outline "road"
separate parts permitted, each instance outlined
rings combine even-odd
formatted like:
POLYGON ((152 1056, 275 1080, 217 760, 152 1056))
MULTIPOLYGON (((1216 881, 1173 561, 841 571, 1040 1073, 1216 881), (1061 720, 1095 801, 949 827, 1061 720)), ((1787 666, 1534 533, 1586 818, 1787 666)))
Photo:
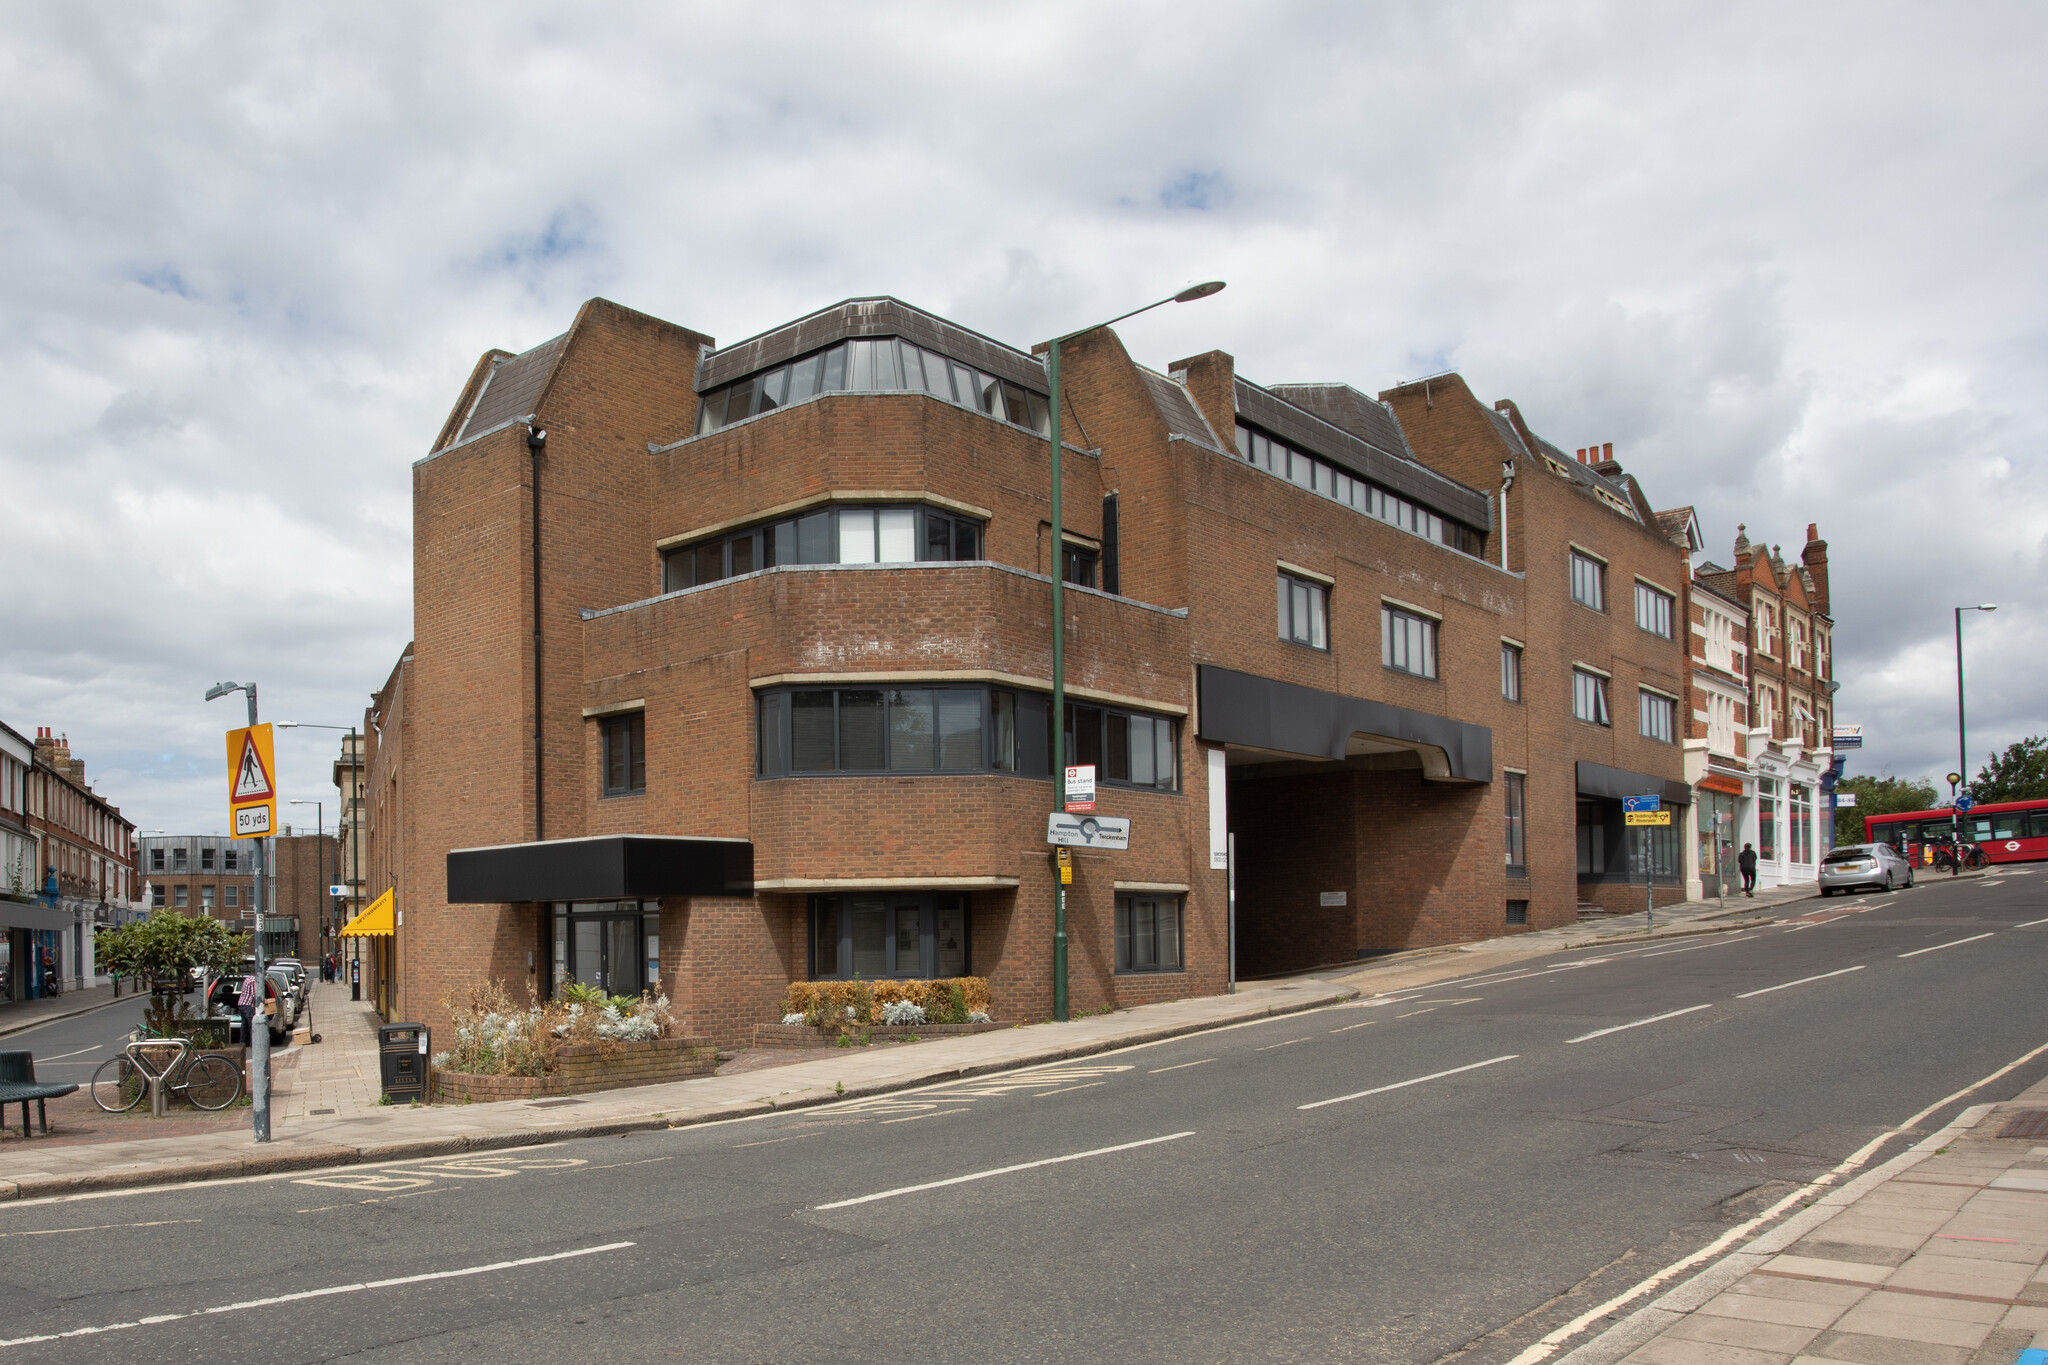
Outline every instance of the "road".
POLYGON ((2048 1048, 1968 1093, 1937 1104, 2047 1044, 2048 869, 1807 904, 1804 922, 1606 952, 1572 952, 1425 989, 1068 1063, 755 1120, 504 1152, 0 1207, 1 1360, 121 1361, 758 1360, 1346 1360, 1497 1365, 1549 1330, 1705 1244, 1918 1114, 1925 1133, 1969 1103, 2006 1098, 2048 1074, 2048 1048))

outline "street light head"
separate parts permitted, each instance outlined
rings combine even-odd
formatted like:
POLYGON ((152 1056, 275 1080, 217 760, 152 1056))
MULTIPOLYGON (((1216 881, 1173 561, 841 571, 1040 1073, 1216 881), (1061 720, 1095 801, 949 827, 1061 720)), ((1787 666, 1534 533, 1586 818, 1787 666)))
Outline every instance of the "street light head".
POLYGON ((1211 296, 1221 291, 1226 287, 1225 282, 1218 280, 1213 280, 1190 287, 1175 295, 1173 301, 1179 303, 1193 301, 1211 296))
POLYGON ((230 681, 220 683, 208 689, 205 695, 205 700, 210 701, 243 689, 240 684, 230 681))
POLYGON ((1991 612, 1997 609, 1996 604, 1982 604, 1975 609, 1986 612, 1991 612))

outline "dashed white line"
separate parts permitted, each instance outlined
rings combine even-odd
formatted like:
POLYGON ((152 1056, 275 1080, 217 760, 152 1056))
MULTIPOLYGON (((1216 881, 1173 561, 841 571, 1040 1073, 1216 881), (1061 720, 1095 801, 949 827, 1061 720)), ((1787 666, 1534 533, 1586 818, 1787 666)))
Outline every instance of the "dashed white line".
POLYGON ((1432 1006, 1431 1007, 1396 1016, 1397 1019, 1402 1019, 1428 1013, 1434 1011, 1436 1007, 1432 1006))
POLYGON ((1847 974, 1864 969, 1864 965, 1860 964, 1849 968, 1800 979, 1753 991, 1738 994, 1734 998, 1745 999, 1807 983, 1823 980, 1847 974))
POLYGON ((634 1246, 632 1241, 622 1241, 569 1251, 381 1280, 343 1284, 227 1304, 199 1310, 151 1315, 136 1320, 10 1339, 0 1339, 0 1348, 108 1333, 204 1316, 244 1311, 319 1298, 439 1280, 458 1278, 593 1255, 634 1246))
POLYGON ((860 1205, 909 1194, 963 1184, 1018 1172, 1146 1147, 1195 1135, 1193 1129, 1167 1135, 983 1171, 946 1179, 893 1189, 812 1207, 814 1211, 825 1211, 860 1205))
POLYGON ((1620 1025, 1601 1029, 1566 1040, 1569 1045, 1586 1041, 1713 1007, 1710 1003, 1681 1009, 1620 1025))
POLYGON ((1936 951, 1945 948, 1982 940, 1994 936, 1991 932, 1982 934, 1959 940, 1950 941, 1926 948, 1896 955, 1901 959, 1936 951))
POLYGON ((1511 1054, 1346 1095, 1296 1106, 1300 1110, 1309 1110, 1404 1088, 1516 1059, 1520 1054, 1511 1054))
POLYGON ((81 1227, 29 1230, 5 1233, 0 1233, 0 1238, 53 1235, 99 1231, 103 1230, 137 1228, 182 1224, 201 1223, 202 1219, 175 1219, 128 1223, 121 1223, 81 1227))
POLYGON ((1152 1070, 1147 1074, 1157 1074, 1206 1064, 1218 1060, 1215 1058, 1208 1058, 1152 1070))
POLYGON ((1655 957, 1689 952, 1752 940, 1759 936, 1752 934, 1711 943, 1694 945, 1687 947, 1643 954, 1645 960, 1655 957))
POLYGON ((1106 1081, 1095 1081, 1048 1091, 1041 1092, 1031 1097, 1041 1098, 1069 1093, 1106 1084, 1106 1081))
POLYGON ((1303 1037, 1267 1045, 1253 1049, 1256 1051, 1270 1050, 1309 1040, 1305 1037, 1303 1037))
POLYGON ((1330 1030, 1331 1033, 1340 1033, 1369 1026, 1379 1021, 1373 1020, 1368 1020, 1361 1023, 1342 1027, 1337 1029, 1330 1030))
POLYGON ((2032 927, 2044 924, 2048 924, 2048 919, 2041 919, 2039 920, 2027 922, 2013 926, 2015 929, 2019 928, 2032 927))

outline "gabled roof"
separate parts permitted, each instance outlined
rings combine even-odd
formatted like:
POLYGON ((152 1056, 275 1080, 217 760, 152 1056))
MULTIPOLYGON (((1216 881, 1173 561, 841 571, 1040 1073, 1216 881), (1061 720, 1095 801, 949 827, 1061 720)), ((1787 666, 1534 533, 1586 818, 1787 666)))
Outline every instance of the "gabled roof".
POLYGON ((1697 553, 1704 548, 1704 542, 1694 507, 1688 507, 1659 511, 1654 514, 1660 530, 1675 543, 1683 546, 1691 553, 1697 553))
POLYGON ((459 444, 485 431, 532 413, 568 337, 566 332, 521 354, 498 360, 493 366, 465 421, 450 443, 459 444))
POLYGON ((1228 450, 1213 431, 1185 386, 1168 377, 1141 366, 1134 366, 1171 437, 1181 437, 1220 451, 1228 450))

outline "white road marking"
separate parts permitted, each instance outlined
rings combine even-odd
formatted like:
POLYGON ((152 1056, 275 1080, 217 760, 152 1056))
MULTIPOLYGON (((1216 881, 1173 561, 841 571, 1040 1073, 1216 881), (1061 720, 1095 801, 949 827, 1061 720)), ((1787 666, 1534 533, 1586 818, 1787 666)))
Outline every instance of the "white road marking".
POLYGON ((1329 1031, 1332 1033, 1340 1033, 1369 1026, 1379 1021, 1373 1020, 1368 1020, 1361 1023, 1342 1027, 1335 1029, 1329 1031))
POLYGON ((884 1126, 919 1120, 932 1117, 969 1112, 966 1108, 936 1110, 928 1113, 916 1114, 901 1118, 882 1120, 879 1126, 884 1126))
POLYGON ((82 1227, 33 1230, 5 1233, 0 1233, 0 1238, 65 1234, 115 1229, 121 1229, 199 1223, 205 1221, 200 1219, 177 1219, 130 1223, 122 1223, 82 1227))
POLYGON ((1736 995, 1734 998, 1743 999, 1788 988, 1799 985, 1847 974, 1864 969, 1864 964, 1836 971, 1800 979, 1774 986, 1736 995))
POLYGON ((350 1283, 227 1304, 199 1310, 153 1315, 130 1321, 10 1339, 0 1339, 0 1348, 101 1334, 193 1318, 263 1308, 312 1299, 439 1280, 458 1278, 587 1256, 635 1246, 628 1240, 564 1252, 509 1260, 480 1265, 365 1282, 350 1283))
POLYGON ((1645 959, 1662 956, 1701 950, 1755 939, 1758 935, 1750 934, 1713 943, 1700 944, 1678 949, 1647 953, 1643 955, 1645 959))
POLYGON ((86 1053, 101 1050, 104 1044, 89 1047, 72 1052, 51 1057, 38 1059, 38 1064, 49 1064, 68 1058, 80 1056, 86 1053))
POLYGON ((1342 1096, 1297 1106, 1298 1110, 1309 1110, 1370 1096, 1411 1086, 1516 1059, 1520 1054, 1511 1054, 1495 1058, 1342 1096))
POLYGON ((1424 1009, 1407 1013, 1402 1015, 1396 1016, 1397 1019, 1403 1019, 1435 1011, 1435 1006, 1424 1009))
POLYGON ((1569 1045, 1586 1041, 1712 1007, 1710 1003, 1672 1011, 1655 1016, 1620 1025, 1602 1029, 1566 1040, 1569 1045))
POLYGON ((789 1141, 822 1136, 820 1132, 811 1132, 772 1139, 734 1145, 733 1150, 769 1145, 789 1141))
POLYGON ((1935 951, 1945 948, 1982 940, 1994 936, 1991 932, 1982 934, 1963 939, 1943 943, 1910 952, 1897 955, 1901 959, 1935 951))
POLYGON ((898 1188, 816 1206, 812 1211, 825 1211, 860 1205, 909 1194, 973 1182, 1008 1174, 1156 1145, 1195 1135, 1193 1129, 1158 1137, 1018 1164, 936 1181, 898 1188))
POLYGON ((1106 1084, 1106 1081, 1095 1081, 1082 1084, 1049 1091, 1045 1091, 1031 1097, 1041 1098, 1069 1093, 1106 1084))
POLYGON ((1255 1051, 1263 1051, 1286 1046, 1303 1041, 1307 1041, 1307 1038, 1298 1038, 1256 1048, 1255 1051))
POLYGON ((2012 927, 2017 928, 2032 927, 2044 924, 2048 924, 2048 918, 2019 924, 2012 927))
POLYGON ((1152 1070, 1147 1074, 1160 1074, 1180 1069, 1202 1065, 1217 1060, 1215 1057, 1152 1070))

